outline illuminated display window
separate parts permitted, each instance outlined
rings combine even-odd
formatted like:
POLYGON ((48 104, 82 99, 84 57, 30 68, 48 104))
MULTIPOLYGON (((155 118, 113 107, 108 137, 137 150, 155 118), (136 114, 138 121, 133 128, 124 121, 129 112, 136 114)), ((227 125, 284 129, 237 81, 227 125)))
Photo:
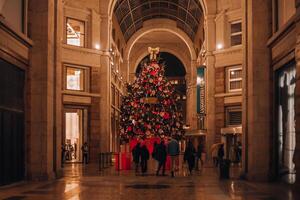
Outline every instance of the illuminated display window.
POLYGON ((86 46, 85 45, 85 25, 84 21, 77 20, 69 18, 67 18, 66 29, 66 41, 68 45, 72 45, 82 47, 86 46))
POLYGON ((88 92, 89 89, 88 84, 89 78, 88 80, 89 72, 88 68, 84 67, 80 67, 66 66, 65 69, 65 89, 69 90, 84 91, 88 92))

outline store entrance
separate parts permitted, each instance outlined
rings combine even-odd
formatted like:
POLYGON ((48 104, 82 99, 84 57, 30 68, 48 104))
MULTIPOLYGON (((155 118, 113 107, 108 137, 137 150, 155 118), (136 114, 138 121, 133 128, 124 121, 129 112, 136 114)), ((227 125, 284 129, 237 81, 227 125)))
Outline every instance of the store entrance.
POLYGON ((63 143, 64 149, 64 153, 63 158, 64 162, 82 162, 82 157, 81 148, 85 141, 86 143, 87 141, 87 109, 79 108, 67 108, 64 112, 64 128, 65 126, 64 133, 63 143))

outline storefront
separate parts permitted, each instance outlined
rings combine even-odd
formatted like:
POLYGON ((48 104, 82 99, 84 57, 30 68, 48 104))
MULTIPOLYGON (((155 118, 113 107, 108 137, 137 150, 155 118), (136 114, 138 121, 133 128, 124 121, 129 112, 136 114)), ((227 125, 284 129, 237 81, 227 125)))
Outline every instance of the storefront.
POLYGON ((193 144, 195 148, 197 148, 199 144, 204 144, 204 149, 206 146, 206 130, 190 130, 192 131, 187 131, 185 134, 185 140, 183 140, 182 144, 181 142, 181 147, 182 151, 184 151, 186 144, 187 141, 192 141, 193 144))
POLYGON ((25 112, 24 107, 25 75, 25 71, 14 65, 2 59, 0 59, 0 121, 0 186, 23 180, 25 173, 25 112))
POLYGON ((222 143, 224 143, 225 158, 230 160, 231 162, 235 163, 239 163, 241 162, 242 148, 242 127, 240 126, 236 126, 238 127, 226 127, 221 129, 222 138, 221 139, 222 143))
POLYGON ((289 183, 294 183, 296 179, 296 173, 294 160, 294 155, 296 144, 296 131, 295 127, 296 123, 295 116, 295 105, 296 71, 296 67, 295 62, 290 62, 275 72, 276 78, 275 110, 276 115, 275 117, 276 125, 275 129, 276 135, 275 145, 277 148, 276 156, 277 158, 277 173, 279 178, 289 183))

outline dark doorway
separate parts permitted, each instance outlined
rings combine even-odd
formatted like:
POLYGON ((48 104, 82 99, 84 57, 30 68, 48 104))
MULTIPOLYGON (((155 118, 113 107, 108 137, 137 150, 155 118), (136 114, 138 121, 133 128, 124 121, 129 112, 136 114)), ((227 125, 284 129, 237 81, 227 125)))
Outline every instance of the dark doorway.
POLYGON ((24 145, 25 141, 24 134, 24 86, 25 72, 19 68, 1 59, 0 60, 0 128, 0 185, 4 185, 23 180, 24 176, 25 169, 24 152, 25 152, 24 145))

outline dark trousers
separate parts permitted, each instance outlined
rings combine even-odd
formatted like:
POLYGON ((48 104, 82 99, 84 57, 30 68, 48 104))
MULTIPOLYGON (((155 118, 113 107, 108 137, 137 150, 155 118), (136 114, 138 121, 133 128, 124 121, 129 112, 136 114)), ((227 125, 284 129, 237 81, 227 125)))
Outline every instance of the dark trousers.
POLYGON ((83 162, 84 164, 88 164, 88 154, 87 153, 83 153, 83 162))
POLYGON ((146 173, 147 171, 147 160, 142 159, 141 162, 141 169, 142 173, 146 173))
POLYGON ((135 160, 135 173, 138 173, 139 169, 139 162, 138 161, 136 162, 135 160))
POLYGON ((162 171, 162 175, 166 174, 165 173, 165 167, 166 161, 159 161, 158 168, 156 174, 157 175, 158 175, 161 168, 162 167, 163 168, 162 171))
POLYGON ((195 165, 195 161, 193 160, 188 160, 188 164, 189 172, 192 173, 192 171, 195 165))

